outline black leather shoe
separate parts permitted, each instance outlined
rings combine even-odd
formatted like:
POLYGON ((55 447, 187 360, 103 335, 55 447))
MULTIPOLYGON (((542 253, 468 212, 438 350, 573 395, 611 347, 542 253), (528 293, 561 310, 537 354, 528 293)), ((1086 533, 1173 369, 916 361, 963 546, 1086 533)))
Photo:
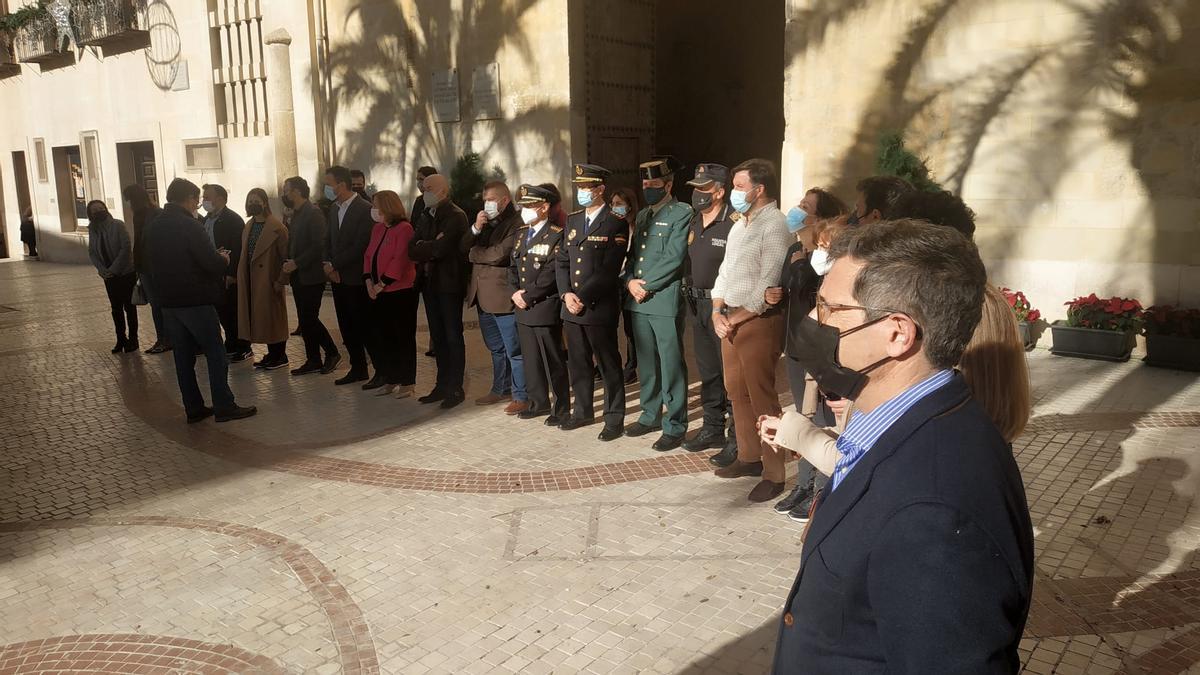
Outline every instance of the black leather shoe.
POLYGON ((654 450, 662 452, 679 448, 683 441, 683 435, 672 436, 664 433, 652 446, 654 450))
POLYGON ((383 386, 386 382, 385 378, 377 371, 375 375, 367 382, 361 386, 362 390, 370 390, 377 389, 383 386))
POLYGON ((565 431, 572 431, 591 424, 595 421, 591 419, 578 418, 573 416, 562 421, 559 428, 565 431))
POLYGON ((718 430, 707 427, 703 427, 696 435, 682 443, 682 447, 689 452, 697 452, 709 449, 716 449, 723 448, 726 443, 725 435, 723 430, 718 430))
POLYGON ((465 399, 465 392, 461 390, 460 391, 446 395, 444 399, 441 402, 440 407, 443 409, 451 409, 463 403, 465 399))
POLYGON ((624 433, 624 429, 619 425, 605 425, 605 426, 598 436, 598 440, 605 442, 611 441, 621 437, 624 433))
POLYGON ((730 442, 719 453, 712 455, 709 459, 710 463, 718 467, 726 467, 733 463, 737 457, 737 447, 736 443, 730 442))
POLYGON ((214 412, 213 408, 205 406, 200 411, 193 413, 189 413, 187 416, 187 424, 194 424, 213 416, 214 412))
POLYGON ((540 417, 549 415, 549 410, 547 409, 539 410, 527 409, 516 414, 519 419, 534 419, 540 417))
POLYGON ((773 508, 778 513, 786 515, 802 502, 812 496, 813 491, 811 486, 806 484, 797 483, 789 494, 775 504, 773 508))
POLYGON ((661 425, 649 426, 638 422, 634 422, 624 429, 624 434, 630 437, 639 437, 660 429, 661 429, 661 425))
POLYGON ((327 356, 326 359, 320 370, 321 374, 328 374, 333 372, 340 363, 342 359, 341 354, 336 352, 327 356))
POLYGON ((253 352, 249 350, 237 352, 228 352, 227 357, 231 363, 241 362, 251 358, 253 356, 253 352))
POLYGON ((111 353, 116 354, 120 353, 124 350, 125 342, 123 339, 117 341, 116 345, 112 348, 111 353))
POLYGON ((254 416, 257 412, 256 406, 235 406, 234 408, 221 412, 217 412, 215 416, 218 423, 242 419, 254 416))
POLYGON ((306 363, 297 368, 292 370, 291 373, 294 376, 300 376, 312 373, 321 372, 323 368, 322 364, 318 362, 306 362, 306 363))
POLYGON ((140 347, 139 342, 137 338, 130 338, 125 342, 124 347, 124 351, 128 353, 138 351, 140 347))
POLYGON ((364 372, 351 369, 346 375, 339 379, 335 380, 335 385, 345 385, 366 380, 368 375, 364 372))
POLYGON ((549 427, 558 427, 562 424, 563 418, 557 415, 549 415, 545 421, 544 419, 544 424, 549 427))
POLYGON ((425 404, 437 402, 444 400, 446 398, 446 394, 440 390, 435 388, 428 394, 418 398, 418 402, 425 404))

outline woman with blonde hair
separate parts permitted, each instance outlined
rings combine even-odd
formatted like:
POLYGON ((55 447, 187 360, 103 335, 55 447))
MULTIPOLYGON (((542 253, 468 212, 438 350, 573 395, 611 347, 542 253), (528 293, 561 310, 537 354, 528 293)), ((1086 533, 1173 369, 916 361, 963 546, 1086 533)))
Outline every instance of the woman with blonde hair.
POLYGON ((281 221, 271 211, 267 194, 262 188, 254 188, 248 194, 246 200, 246 212, 250 217, 242 233, 242 253, 237 266, 238 320, 239 338, 252 343, 267 343, 268 355, 254 364, 257 369, 272 370, 288 365, 286 346, 289 330, 285 297, 286 273, 281 269, 288 258, 288 231, 281 221))

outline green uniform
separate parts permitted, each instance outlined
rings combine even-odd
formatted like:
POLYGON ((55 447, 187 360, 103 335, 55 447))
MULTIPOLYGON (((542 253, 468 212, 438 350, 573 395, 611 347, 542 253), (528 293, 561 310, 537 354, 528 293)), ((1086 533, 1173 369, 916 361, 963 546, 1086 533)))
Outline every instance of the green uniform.
POLYGON ((651 427, 661 424, 664 435, 683 436, 687 427, 687 375, 683 352, 682 302, 681 284, 687 257, 689 226, 693 211, 690 206, 672 200, 656 211, 648 206, 638 214, 624 276, 625 280, 642 279, 649 295, 641 304, 628 295, 625 308, 632 312, 635 347, 637 351, 641 410, 640 423, 651 427))

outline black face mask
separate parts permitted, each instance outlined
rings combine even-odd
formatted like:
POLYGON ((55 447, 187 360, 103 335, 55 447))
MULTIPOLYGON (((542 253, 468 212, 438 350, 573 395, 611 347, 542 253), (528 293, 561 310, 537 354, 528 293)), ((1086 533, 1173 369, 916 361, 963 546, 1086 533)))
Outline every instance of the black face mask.
POLYGON ((800 321, 788 326, 787 355, 798 362, 807 373, 812 376, 820 390, 831 399, 856 399, 868 381, 868 374, 890 359, 886 357, 861 371, 842 366, 838 360, 839 339, 886 319, 886 315, 842 332, 833 326, 823 325, 809 316, 804 316, 800 321))
POLYGON ((105 221, 110 216, 106 211, 102 211, 93 213, 88 216, 90 223, 100 223, 105 221))
POLYGON ((694 190, 692 194, 691 201, 693 208, 697 211, 704 211, 711 207, 713 200, 713 194, 694 190))
POLYGON ((255 204, 248 204, 246 208, 247 214, 251 216, 258 216, 262 214, 264 210, 261 204, 253 203, 255 204))

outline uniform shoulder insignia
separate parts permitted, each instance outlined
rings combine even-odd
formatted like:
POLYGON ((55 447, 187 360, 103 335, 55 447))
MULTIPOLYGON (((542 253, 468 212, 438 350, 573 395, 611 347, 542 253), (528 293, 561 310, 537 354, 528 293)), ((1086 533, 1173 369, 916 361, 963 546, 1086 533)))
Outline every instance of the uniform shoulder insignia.
POLYGON ((582 209, 582 208, 575 211, 569 213, 568 216, 572 216, 584 213, 585 209, 582 209))
POLYGON ((734 212, 734 213, 730 215, 730 219, 735 222, 736 222, 742 219, 742 214, 737 212, 734 212))
POLYGON ((563 228, 559 226, 555 225, 551 225, 550 228, 551 232, 558 233, 562 232, 563 228))

